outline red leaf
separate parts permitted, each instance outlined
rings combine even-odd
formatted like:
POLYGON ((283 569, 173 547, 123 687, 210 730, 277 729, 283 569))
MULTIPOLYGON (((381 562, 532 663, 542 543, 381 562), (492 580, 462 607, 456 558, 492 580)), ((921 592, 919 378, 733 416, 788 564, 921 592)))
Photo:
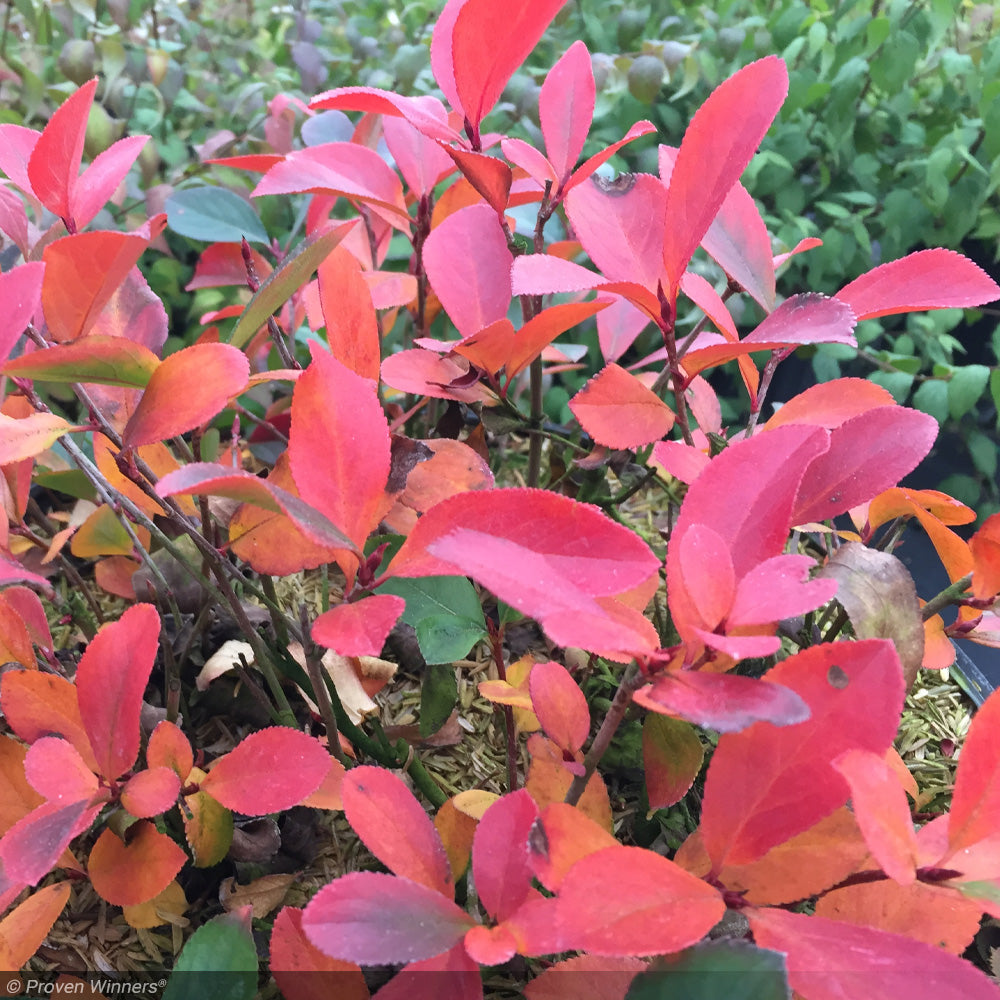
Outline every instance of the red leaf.
POLYGON ((200 784, 200 789, 231 810, 257 816, 288 809, 300 802, 318 788, 331 767, 329 754, 315 738, 287 727, 274 726, 251 734, 215 764, 200 784))
POLYGON ((231 397, 236 396, 246 388, 249 372, 249 362, 245 354, 231 345, 218 343, 203 343, 187 347, 165 358, 153 373, 138 405, 123 432, 123 446, 129 448, 164 440, 196 428, 210 421, 225 407, 231 397))
POLYGON ((852 749, 832 760, 833 766, 844 776, 850 787, 853 812, 867 844, 875 860, 887 875, 902 885, 911 885, 915 882, 918 846, 905 792, 898 778, 882 756, 862 749, 852 749))
POLYGON ((50 333, 56 342, 67 342, 82 336, 94 325, 101 311, 124 281, 151 240, 162 231, 167 216, 161 214, 135 232, 125 233, 99 231, 68 236, 47 245, 43 253, 45 272, 42 287, 42 307, 50 333))
POLYGON ((853 507, 872 499, 883 490, 896 485, 901 478, 911 472, 930 451, 938 432, 938 424, 935 418, 915 410, 896 406, 887 406, 874 409, 848 420, 830 432, 829 448, 810 462, 802 478, 792 515, 793 524, 831 519, 853 507))
POLYGON ((362 202, 370 206, 373 212, 394 227, 408 229, 410 222, 403 197, 402 186, 396 174, 374 150, 352 142, 333 142, 295 151, 269 169, 252 193, 254 197, 305 192, 331 194, 362 202))
POLYGON ((93 335, 71 343, 33 351, 3 365, 3 373, 45 381, 98 383, 136 388, 144 388, 161 361, 154 353, 140 344, 123 338, 93 335))
POLYGON ((372 853, 394 873, 450 898, 453 893, 451 870, 441 839, 428 815, 400 778, 385 769, 372 766, 362 766, 351 769, 343 780, 341 791, 345 814, 352 827, 372 853))
POLYGON ((590 713, 585 696, 576 682, 564 666, 554 661, 545 661, 534 665, 529 676, 529 688, 533 710, 547 736, 562 749, 574 753, 581 748, 590 731, 590 713))
POLYGON ((89 768, 96 772, 98 766, 81 718, 76 686, 62 677, 33 670, 7 671, 0 681, 0 706, 8 724, 15 734, 29 744, 45 736, 56 735, 62 736, 74 746, 89 768))
POLYGON ((582 41, 575 41, 548 73, 539 93, 539 116, 547 153, 556 174, 557 186, 567 180, 581 153, 593 118, 596 94, 590 54, 582 41))
POLYGON ((175 770, 169 767, 152 767, 138 773, 128 780, 122 791, 121 800, 123 806, 130 814, 139 818, 149 818, 165 812, 172 807, 176 800, 181 787, 181 782, 175 770))
POLYGON ((506 83, 534 48, 564 0, 515 0, 499 6, 492 0, 466 0, 457 13, 451 33, 451 52, 456 92, 465 116, 478 136, 478 125, 496 103, 506 83))
POLYGON ((379 656, 390 631, 405 608, 405 600, 393 595, 379 594, 369 596, 350 604, 341 604, 320 615, 315 621, 311 630, 313 639, 318 643, 344 656, 379 656))
POLYGON ((744 676, 681 670, 665 673, 652 684, 635 692, 635 701, 653 711, 663 712, 724 733, 738 732, 761 720, 780 726, 796 725, 809 718, 809 707, 797 693, 785 686, 744 676))
POLYGON ((328 957, 309 941, 302 928, 303 911, 286 905, 278 914, 273 924, 269 946, 269 967, 280 990, 287 996, 294 996, 298 1000, 329 1000, 332 994, 339 1000, 368 1000, 369 994, 360 966, 328 957))
POLYGON ((88 860, 88 872, 95 891, 108 902, 121 906, 135 906, 154 898, 169 885, 188 859, 186 853, 166 835, 159 832, 151 822, 141 819, 126 830, 127 843, 122 841, 111 829, 105 829, 94 844, 88 860))
POLYGON ((132 767, 137 757, 140 743, 140 714, 143 698, 159 645, 160 620, 155 608, 148 604, 137 604, 126 610, 118 621, 105 624, 90 642, 81 659, 76 673, 76 685, 81 714, 101 775, 107 779, 114 779, 132 767))
POLYGON ((938 248, 914 252, 904 258, 881 265, 854 280, 838 292, 836 297, 849 304, 859 320, 917 310, 977 306, 1000 299, 1000 287, 978 265, 954 251, 938 248))
POLYGON ((846 782, 828 763, 840 753, 857 747, 884 754, 896 732, 904 691, 902 670, 892 643, 884 639, 835 643, 811 648, 784 661, 764 674, 766 680, 792 689, 809 705, 810 719, 795 726, 780 728, 764 722, 721 738, 707 774, 700 832, 716 873, 726 865, 746 864, 810 827, 844 803, 850 793, 846 782))
POLYGON ((972 537, 969 542, 969 547, 974 563, 972 588, 974 596, 981 599, 988 599, 1000 592, 1000 515, 995 514, 985 520, 982 526, 972 537))
POLYGON ((78 802, 89 802, 98 789, 98 781, 71 743, 60 737, 42 737, 34 742, 28 750, 24 763, 25 777, 34 789, 47 800, 63 805, 78 802))
POLYGON ((788 75, 784 60, 771 56, 744 67, 717 87, 695 114, 686 131, 676 158, 666 198, 666 214, 669 224, 663 231, 663 264, 673 289, 678 287, 681 275, 721 208, 730 190, 743 172, 783 102, 788 90, 788 75))
MULTIPOLYGON (((492 374, 497 372, 504 366, 513 344, 515 333, 512 323, 506 317, 496 321, 478 332, 455 343, 453 350, 456 355, 466 358, 476 367, 492 374)), ((421 338, 419 342, 430 349, 430 338, 421 338)))
MULTIPOLYGON (((247 268, 243 258, 242 246, 238 243, 227 242, 211 244, 202 252, 195 269, 194 277, 185 287, 186 291, 209 287, 236 286, 247 287, 247 268)), ((250 253, 256 275, 261 281, 273 271, 270 263, 257 251, 251 248, 250 253)))
POLYGON ((511 299, 510 271, 513 260, 495 211, 485 205, 473 205, 452 214, 433 229, 424 244, 423 253, 424 266, 431 285, 461 336, 467 337, 506 317, 511 299))
POLYGON ((38 261, 21 265, 0 275, 0 298, 5 304, 0 320, 0 361, 6 361, 11 351, 31 320, 39 304, 44 271, 44 265, 38 261))
POLYGON ((156 489, 162 497, 180 494, 225 496, 272 511, 283 513, 290 517, 308 538, 318 545, 336 548, 354 549, 353 543, 320 512, 290 493, 248 472, 213 463, 192 463, 159 478, 156 489))
POLYGON ((588 178, 602 165, 606 162, 625 145, 643 136, 656 131, 656 127, 649 120, 641 120, 630 127, 623 138, 613 143, 587 159, 582 165, 575 170, 563 189, 567 191, 588 178))
POLYGON ((371 295, 357 259, 341 243, 318 266, 317 275, 320 301, 330 351, 342 364, 364 378, 376 381, 379 376, 381 349, 378 325, 371 295))
POLYGON ((479 896, 487 911, 496 921, 503 921, 513 914, 528 897, 532 887, 533 872, 530 864, 529 835, 538 815, 538 809, 528 792, 522 789, 495 801, 486 811, 477 825, 472 848, 473 875, 479 896))
MULTIPOLYGON (((289 454, 291 472, 303 500, 319 509, 351 540, 354 551, 362 549, 368 536, 392 505, 385 491, 390 469, 390 434, 374 383, 354 373, 320 347, 314 350, 311 363, 297 381, 293 394, 289 454)), ((359 559, 349 550, 339 560, 348 577, 352 579, 359 559)))
POLYGON ((503 213, 508 203, 513 177, 510 167, 500 159, 489 155, 465 150, 442 144, 442 148, 454 162, 471 186, 498 215, 503 213))
POLYGON ((423 885, 382 873, 358 872, 342 876, 320 890, 306 907, 302 919, 302 927, 311 942, 329 957, 365 964, 406 963, 434 957, 455 947, 475 921, 450 899, 423 885))
POLYGON ((663 278, 662 251, 666 218, 667 191, 655 176, 637 173, 631 186, 624 191, 609 192, 606 188, 593 181, 575 186, 566 197, 566 209, 577 236, 591 260, 609 280, 634 282, 655 293, 659 282, 663 278))
POLYGON ((970 963, 933 946, 896 934, 819 917, 789 912, 778 908, 752 909, 747 912, 757 946, 784 953, 789 982, 796 992, 813 1000, 843 1000, 847 997, 863 996, 868 1000, 897 1000, 904 996, 913 1000, 996 1000, 996 986, 970 963))
POLYGON ((1000 693, 993 692, 974 715, 969 732, 964 742, 955 781, 949 825, 949 847, 952 854, 967 848, 988 837, 995 836, 1000 826, 1000 747, 996 738, 997 728, 1000 723, 1000 693))
POLYGON ((70 194, 70 214, 78 229, 82 229, 94 218, 116 191, 150 137, 146 135, 135 135, 118 140, 98 155, 80 176, 74 179, 70 194))
POLYGON ((589 854, 571 868, 562 883, 558 896, 558 913, 572 942, 571 949, 585 951, 595 955, 638 956, 676 952, 696 942, 723 917, 726 907, 718 891, 658 854, 636 847, 614 846, 589 854))
POLYGON ((33 193, 45 207, 68 223, 72 220, 72 196, 81 164, 89 112, 98 82, 95 77, 81 86, 54 112, 34 147, 27 165, 27 172, 33 193))
POLYGON ((58 802, 46 802, 13 825, 0 839, 0 869, 4 878, 32 886, 51 871, 73 838, 87 828, 100 809, 100 805, 89 807, 85 800, 64 805, 58 802))
POLYGON ((455 112, 463 117, 467 116, 456 88, 453 51, 453 38, 455 22, 461 9, 468 0, 448 0, 438 16, 433 31, 430 52, 432 73, 446 99, 455 112))
POLYGON ((672 427, 674 420, 673 412, 659 397, 634 376, 612 362, 589 381, 570 401, 569 406, 585 431, 598 443, 613 448, 633 449, 661 439, 672 427))

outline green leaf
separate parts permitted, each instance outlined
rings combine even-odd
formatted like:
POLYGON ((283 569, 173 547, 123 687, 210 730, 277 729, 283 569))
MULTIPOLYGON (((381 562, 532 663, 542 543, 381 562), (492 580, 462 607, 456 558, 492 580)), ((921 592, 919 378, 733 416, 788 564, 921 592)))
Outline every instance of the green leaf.
POLYGON ((947 384, 947 391, 949 414, 954 419, 958 419, 974 407, 985 389, 990 376, 990 369, 984 365, 973 364, 956 368, 947 384))
POLYGON ((302 241, 265 280, 250 301, 238 320, 230 339, 232 346, 243 347, 281 306, 308 280, 319 265, 356 223, 353 221, 345 224, 335 225, 313 234, 302 241))
POLYGON ((886 389, 893 397, 898 404, 903 405, 909 393, 913 382, 913 375, 902 371, 891 372, 879 371, 869 375, 868 380, 886 389))
POLYGON ((993 401, 998 413, 998 425, 1000 425, 1000 367, 992 372, 990 379, 990 390, 993 401))
POLYGON ((778 952, 762 949, 741 940, 720 940, 694 946, 674 956, 654 960, 647 972, 640 973, 633 981, 626 995, 626 1000, 727 1000, 786 1000, 790 995, 783 955, 778 952))
POLYGON ((193 239, 209 242, 238 242, 244 237, 249 242, 269 244, 269 237, 254 209, 250 204, 233 192, 223 188, 204 185, 180 190, 168 197, 165 204, 169 226, 178 233, 193 239))
POLYGON ((994 438, 975 428, 969 435, 967 445, 975 468, 991 481, 995 480, 998 467, 998 446, 994 438))
POLYGON ((943 424, 948 416, 948 384, 940 379, 931 379, 921 384, 913 395, 912 406, 934 417, 943 424))
POLYGON ((390 593, 404 598, 407 604, 401 620, 414 627, 423 658, 430 664, 451 663, 466 656, 475 643, 487 637, 485 622, 477 593, 468 578, 449 576, 430 576, 421 578, 392 578, 379 588, 379 593, 390 593))
POLYGON ((458 689, 454 668, 444 663, 428 665, 421 687, 420 718, 420 735, 426 738, 437 732, 448 719, 455 707, 458 697, 458 689))
POLYGON ((248 928, 239 923, 235 915, 228 914, 214 919, 197 929, 184 946, 177 960, 163 995, 163 1000, 186 1000, 191 997, 197 997, 201 1000, 253 1000, 257 991, 258 960, 254 943, 248 928))

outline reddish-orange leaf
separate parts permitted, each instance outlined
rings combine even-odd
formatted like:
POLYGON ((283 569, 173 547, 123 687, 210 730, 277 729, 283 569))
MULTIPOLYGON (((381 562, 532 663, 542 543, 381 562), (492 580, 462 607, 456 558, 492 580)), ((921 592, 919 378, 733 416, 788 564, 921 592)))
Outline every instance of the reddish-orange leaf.
POLYGON ((513 177, 510 167, 502 160, 495 157, 442 144, 442 148, 452 159, 462 174, 472 186, 484 199, 489 207, 497 214, 503 213, 507 206, 513 177))
POLYGON ((570 401, 569 406, 585 431, 597 442, 612 448, 632 449, 659 440, 670 430, 674 421, 673 411, 636 377, 614 363, 608 365, 588 382, 570 401))
POLYGON ((643 758, 648 801, 651 810, 665 808, 679 801, 689 790, 701 768, 704 758, 704 749, 692 725, 683 720, 651 711, 643 723, 642 738, 643 758))
POLYGON ((613 958, 605 956, 581 955, 552 964, 524 987, 524 996, 529 1000, 566 1000, 571 997, 575 1000, 622 1000, 627 994, 630 984, 637 974, 647 969, 647 961, 628 957, 613 958))
POLYGON ((25 621, 8 600, 5 593, 0 592, 0 662, 9 663, 19 663, 29 669, 36 669, 36 663, 32 639, 25 621))
POLYGON ((357 259, 341 243, 318 265, 317 274, 320 302, 326 328, 326 334, 331 353, 345 366, 365 379, 378 380, 381 357, 381 348, 377 319, 371 295, 357 259))
POLYGON ((135 589, 132 582, 132 578, 141 565, 137 560, 124 556, 112 556, 98 560, 94 567, 95 581, 102 590, 131 602, 136 600, 135 589))
POLYGON ((249 815, 262 815, 287 809, 299 803, 318 788, 330 769, 330 756, 318 740, 290 727, 275 726, 253 733, 217 762, 208 775, 200 784, 200 788, 228 808, 249 815))
POLYGON ((865 379, 857 378, 842 378, 812 386, 782 405, 773 417, 764 426, 769 429, 788 424, 807 424, 832 429, 857 416, 876 408, 895 405, 894 399, 887 390, 865 379))
POLYGON ((982 526, 973 536, 969 543, 974 563, 972 587, 974 596, 981 599, 987 599, 1000 592, 1000 514, 994 514, 984 522, 982 526))
POLYGON ((279 987, 286 996, 293 996, 298 1000, 328 1000, 334 995, 340 1000, 367 1000, 370 994, 359 965, 332 958, 321 951, 307 938, 302 928, 303 910, 285 906, 274 920, 270 940, 269 967, 279 987))
POLYGON ((894 772, 886 762, 884 756, 861 749, 853 749, 835 758, 831 763, 845 778, 850 786, 853 811, 874 858, 886 874, 902 885, 911 885, 916 879, 917 842, 905 792, 894 772))
POLYGON ((45 272, 42 287, 42 307, 50 333, 56 342, 68 342, 82 336, 92 327, 100 313, 130 272, 149 243, 165 227, 166 215, 158 215, 132 233, 101 231, 66 236, 46 246, 43 253, 45 272))
POLYGON ((157 724, 150 737, 146 754, 147 765, 151 768, 168 767, 173 769, 182 782, 186 780, 193 766, 193 754, 189 741, 177 725, 165 720, 157 724))
POLYGON ((996 986, 970 963, 910 937, 821 917, 789 912, 778 908, 746 910, 757 946, 784 953, 789 982, 796 992, 813 1000, 843 1000, 847 997, 864 996, 866 1000, 968 1000, 996 1000, 996 986))
MULTIPOLYGON (((11 971, 21 969, 35 953, 45 939, 69 898, 71 885, 67 882, 59 882, 47 886, 34 893, 16 907, 0 921, 0 969, 11 971)), ((11 980, 17 983, 20 990, 20 981, 11 980)))
POLYGON ((98 773, 109 779, 115 778, 132 767, 138 754, 140 739, 139 719, 143 695, 151 673, 160 639, 160 620, 155 608, 148 604, 137 604, 126 610, 119 620, 104 625, 90 642, 81 659, 76 676, 80 713, 98 764, 98 773))
POLYGON ((979 928, 982 908, 976 900, 968 898, 951 888, 919 882, 904 886, 892 881, 879 881, 846 886, 823 895, 817 902, 815 912, 819 916, 896 933, 922 941, 956 955, 961 955, 972 940, 979 928))
POLYGON ((389 633, 404 610, 405 602, 402 598, 387 594, 369 595, 358 602, 341 604, 320 615, 315 621, 311 630, 313 639, 318 643, 345 656, 378 656, 381 652, 389 633))
POLYGON ((103 898, 114 905, 135 906, 147 901, 165 889, 175 877, 187 859, 185 852, 147 820, 140 820, 127 829, 125 843, 110 829, 104 830, 95 843, 88 860, 88 873, 95 890, 103 898))
POLYGON ((71 742, 88 766, 96 773, 99 769, 81 717, 76 686, 64 678, 35 670, 7 671, 0 682, 0 706, 8 724, 15 734, 29 744, 44 736, 59 735, 71 742))
MULTIPOLYGON (((115 461, 117 450, 105 436, 95 433, 93 437, 93 443, 95 460, 102 474, 116 490, 123 494, 151 517, 165 513, 166 509, 154 499, 150 498, 133 483, 124 476, 115 461)), ((178 468, 178 463, 165 444, 158 442, 138 448, 137 456, 147 463, 156 475, 161 478, 178 468)), ((190 497, 182 496, 177 499, 186 513, 194 514, 195 507, 190 497)))
POLYGON ((533 710, 547 736, 559 747, 572 753, 580 750, 589 733, 590 725, 590 712, 583 692, 564 666, 554 661, 545 661, 534 665, 529 676, 529 689, 533 710))
MULTIPOLYGON (((298 380, 293 393, 291 434, 288 450, 292 475, 303 499, 327 516, 361 550, 368 536, 391 506, 392 500, 385 494, 392 460, 388 425, 373 382, 354 373, 322 348, 314 350, 312 362, 298 380)), ((353 552, 343 552, 339 561, 350 579, 359 563, 353 552)))
MULTIPOLYGON (((196 266, 194 276, 185 287, 186 292, 208 287, 233 286, 247 287, 247 267, 244 261, 242 246, 238 243, 214 243, 203 250, 196 266)), ((249 249, 256 275, 261 281, 272 273, 272 265, 257 250, 249 249)))
POLYGON ((696 942, 721 919, 727 908, 718 891, 660 855, 644 849, 617 845, 589 854, 574 865, 563 880, 558 895, 558 913, 573 942, 572 947, 597 955, 640 956, 675 952, 696 942))
POLYGON ((156 816, 170 809, 176 801, 182 783, 176 771, 169 767, 152 767, 138 773, 128 780, 122 791, 121 798, 122 805, 131 815, 141 818, 148 818, 156 816))
POLYGON ((531 867, 535 875, 546 888, 553 892, 558 892, 564 878, 575 863, 585 856, 609 846, 614 846, 618 843, 607 828, 595 822, 581 810, 564 802, 553 802, 545 807, 538 822, 543 836, 532 836, 529 841, 531 867))
POLYGON ((811 710, 811 718, 795 726, 777 727, 762 721, 741 732, 722 735, 707 774, 700 832, 716 872, 727 865, 750 863, 771 848, 810 827, 844 803, 850 792, 846 782, 828 763, 840 753, 858 747, 883 755, 895 735, 903 700, 902 669, 892 643, 887 640, 866 640, 813 647, 784 661, 764 675, 765 679, 789 687, 803 698, 811 710))
POLYGON ((385 769, 363 765, 348 772, 341 788, 345 814, 352 827, 372 853, 396 874, 449 896, 453 893, 450 865, 446 853, 432 821, 401 779, 385 769))
POLYGON ((524 324, 516 333, 505 366, 506 373, 511 379, 529 365, 559 335, 593 315, 600 313, 610 305, 610 299, 585 302, 556 304, 545 309, 524 324))
POLYGON ((245 354, 230 345, 218 343, 205 343, 190 346, 167 357, 153 373, 136 410, 125 427, 122 440, 125 447, 133 447, 167 439, 198 427, 215 417, 226 405, 229 399, 245 389, 249 373, 249 362, 245 354))
POLYGON ((463 940, 465 951, 472 959, 482 965, 500 965, 510 960, 517 953, 518 939, 506 928, 502 924, 490 927, 477 925, 468 930, 463 940))
POLYGON ((1000 745, 996 737, 1000 723, 1000 692, 993 692, 975 714, 968 734, 964 742, 958 770, 956 774, 949 828, 949 844, 951 852, 955 853, 997 833, 1000 828, 1000 745))
POLYGON ((79 801, 89 801, 98 790, 98 780, 72 745, 64 739, 57 737, 42 737, 29 748, 24 764, 25 776, 35 790, 49 801, 57 801, 63 804, 79 801))

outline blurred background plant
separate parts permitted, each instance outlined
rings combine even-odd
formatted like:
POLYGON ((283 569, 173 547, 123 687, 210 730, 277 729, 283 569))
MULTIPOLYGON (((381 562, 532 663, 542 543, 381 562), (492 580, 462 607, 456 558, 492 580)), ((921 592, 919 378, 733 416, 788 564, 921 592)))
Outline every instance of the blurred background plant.
MULTIPOLYGON (((793 258, 781 280, 784 289, 832 292, 870 267, 928 245, 958 248, 996 276, 1000 245, 1000 4, 937 0, 724 0, 713 4, 678 3, 666 13, 662 4, 576 0, 567 4, 524 68, 511 80, 491 124, 497 129, 538 141, 537 94, 546 69, 578 37, 592 52, 599 97, 590 142, 595 149, 614 140, 637 118, 651 118, 662 141, 678 144, 686 121, 712 88, 742 65, 771 52, 786 58, 792 79, 789 97, 744 180, 760 204, 779 250, 808 235, 822 238, 823 247, 793 258)), ((254 176, 205 164, 208 158, 339 139, 336 118, 307 118, 294 102, 268 106, 278 95, 305 100, 335 86, 364 85, 420 94, 435 89, 429 61, 430 34, 439 2, 301 0, 283 5, 251 0, 5 0, 0 47, 0 120, 39 128, 72 88, 95 74, 102 80, 87 135, 87 153, 92 157, 124 133, 152 134, 115 223, 123 226, 130 210, 157 211, 175 191, 194 185, 225 186, 247 203, 254 176)), ((779 369, 778 399, 794 394, 797 380, 862 374, 941 421, 949 466, 942 469, 940 487, 986 515, 1000 508, 997 480, 1000 335, 996 311, 943 311, 863 322, 858 329, 859 351, 832 345, 802 351, 779 369)), ((233 289, 184 290, 204 243, 179 233, 172 219, 164 254, 149 255, 143 269, 169 311, 177 347, 200 333, 199 316, 233 301, 233 289)), ((301 224, 282 199, 264 199, 254 204, 265 233, 284 247, 301 224)), ((629 145, 613 163, 618 169, 656 172, 656 142, 629 145)), ((564 373, 565 386, 551 397, 553 419, 590 372, 564 373)), ((410 247, 400 238, 387 266, 407 267, 410 247)), ((728 403, 733 416, 743 403, 734 386, 728 403)), ((757 318, 749 307, 739 319, 747 329, 757 318)))

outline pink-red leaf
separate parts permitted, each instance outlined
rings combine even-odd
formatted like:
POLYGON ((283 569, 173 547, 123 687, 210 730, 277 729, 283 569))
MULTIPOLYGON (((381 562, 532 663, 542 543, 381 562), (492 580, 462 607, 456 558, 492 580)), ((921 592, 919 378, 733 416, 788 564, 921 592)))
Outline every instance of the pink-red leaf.
POLYGON ((400 778, 385 769, 371 766, 355 767, 345 776, 341 790, 345 814, 352 827, 372 853, 397 875, 449 897, 453 894, 451 870, 441 839, 428 815, 400 778))
POLYGON ((836 297, 849 304, 859 320, 918 310, 978 306, 1000 298, 1000 287, 975 263, 955 251, 938 248, 918 251, 898 260, 881 265, 854 280, 838 292, 836 297))
POLYGON ((473 875, 480 898, 490 915, 498 921, 506 920, 527 898, 531 890, 533 872, 530 863, 529 836, 538 814, 537 806, 527 791, 523 789, 498 799, 489 807, 478 823, 474 837, 472 852, 473 875))
POLYGON ((22 191, 27 194, 33 194, 27 167, 31 154, 42 133, 26 127, 10 124, 1 124, 0 129, 0 170, 22 191))
POLYGON ((249 374, 249 362, 245 354, 231 345, 218 343, 204 343, 190 346, 168 356, 154 371, 139 403, 123 432, 123 446, 135 447, 171 438, 203 425, 215 417, 226 405, 230 398, 245 390, 249 374))
POLYGON ((387 594, 368 596, 359 601, 349 604, 341 604, 320 615, 313 624, 311 634, 316 642, 344 656, 379 656, 390 631, 405 608, 405 602, 402 598, 387 594))
POLYGON ((500 5, 491 0, 466 0, 458 10, 451 33, 451 53, 456 93, 465 116, 478 135, 478 125, 495 104, 508 80, 534 48, 564 0, 516 0, 500 5))
POLYGON ((0 299, 5 303, 0 320, 0 361, 6 361, 12 349, 32 318, 39 304, 45 264, 38 262, 31 262, 19 266, 0 275, 0 299))
POLYGON ((582 151, 593 117, 596 93, 590 54, 583 41, 575 41, 548 73, 539 93, 539 116, 547 153, 556 174, 557 185, 567 180, 582 151))
POLYGON ((846 750, 860 748, 883 754, 896 733, 904 692, 901 666, 892 644, 885 640, 865 640, 816 646, 787 659, 764 675, 766 680, 792 689, 809 705, 811 717, 798 725, 779 728, 763 721, 742 732, 722 736, 706 777, 701 835, 716 872, 726 865, 746 864, 818 822, 845 802, 850 789, 828 762, 846 750))
POLYGON ((850 785, 853 814, 872 854, 885 873, 901 885, 912 885, 916 879, 917 840, 904 789, 883 755, 857 748, 845 752, 831 762, 850 785))
MULTIPOLYGON (((382 126, 387 146, 410 191, 419 197, 431 191, 440 180, 454 169, 454 163, 442 147, 423 134, 410 121, 392 116, 386 116, 382 126)), ((431 97, 422 100, 436 100, 431 97)))
POLYGON ((659 440, 671 429, 675 416, 668 406, 636 377, 614 363, 610 363, 595 376, 570 400, 569 407, 585 431, 598 443, 611 448, 633 449, 659 440))
POLYGON ((146 135, 136 135, 122 138, 100 153, 79 177, 74 178, 70 195, 70 214, 77 228, 82 229, 93 219, 115 192, 150 137, 146 135))
POLYGON ((872 499, 884 490, 897 484, 901 478, 913 470, 931 449, 938 432, 938 422, 927 414, 899 406, 887 406, 868 411, 845 422, 830 432, 829 448, 810 463, 804 472, 792 514, 793 524, 831 519, 853 507, 872 499))
POLYGON ((996 986, 970 963, 935 947, 902 935, 774 908, 760 909, 754 908, 747 911, 755 941, 760 946, 784 953, 789 982, 796 992, 813 1000, 843 1000, 848 997, 864 996, 868 1000, 897 1000, 904 996, 913 1000, 996 1000, 996 986))
POLYGON ((721 919, 726 907, 718 891, 658 854, 637 847, 613 846, 589 854, 574 865, 563 880, 558 897, 558 913, 573 943, 571 947, 596 955, 631 956, 671 953, 693 944, 721 919))
POLYGON ((28 162, 27 171, 33 193, 46 208, 67 222, 72 219, 72 195, 77 179, 82 158, 88 118, 98 80, 94 78, 88 81, 72 94, 53 114, 35 145, 28 162))
POLYGON ((580 749, 588 736, 590 728, 590 714, 585 696, 576 682, 564 666, 554 661, 545 661, 534 665, 529 676, 529 689, 533 710, 547 736, 563 750, 574 753, 580 749))
POLYGON ((305 909, 301 925, 311 943, 331 957, 363 964, 407 963, 430 958, 448 951, 460 941, 475 921, 450 899, 421 884, 382 873, 356 872, 337 879, 320 890, 305 909))
POLYGON ((288 727, 275 726, 251 734, 215 764, 209 773, 200 783, 200 790, 207 793, 227 808, 250 815, 262 815, 291 808, 315 791, 320 785, 331 767, 331 759, 325 748, 314 738, 288 727))
POLYGON ((115 905, 124 906, 135 906, 154 898, 168 886, 188 859, 184 850, 147 820, 140 820, 126 830, 127 842, 123 842, 111 829, 105 829, 98 838, 91 851, 88 861, 88 873, 94 888, 101 897, 115 905))
POLYGON ((160 620, 155 608, 148 604, 137 604, 126 610, 119 620, 104 625, 90 642, 81 659, 76 676, 76 684, 81 714, 101 775, 107 779, 114 779, 133 766, 138 754, 140 739, 140 714, 143 695, 151 673, 160 639, 160 620))
POLYGON ((664 230, 663 263, 673 290, 679 285, 680 277, 722 206, 727 195, 746 167, 784 100, 788 89, 788 75, 784 60, 771 56, 744 67, 717 87, 695 114, 686 131, 674 165, 666 200, 666 214, 669 224, 664 230))
POLYGON ((65 805, 59 802, 46 802, 13 825, 0 839, 0 870, 3 878, 29 885, 35 884, 51 871, 73 838, 85 829, 100 810, 100 805, 88 807, 87 801, 79 801, 65 805))
POLYGON ((141 818, 154 817, 169 810, 176 801, 181 785, 177 772, 169 767, 154 767, 140 772, 129 779, 122 790, 121 801, 123 806, 131 815, 141 818))
POLYGON ((485 205, 473 205, 453 213, 432 230, 423 247, 423 262, 431 285, 461 336, 468 337, 506 316, 511 299, 510 269, 513 260, 495 211, 485 205))
POLYGON ((61 737, 43 737, 34 742, 28 750, 24 763, 25 777, 33 788, 46 799, 61 805, 81 801, 90 801, 98 789, 98 780, 71 743, 61 737))
MULTIPOLYGON (((443 104, 436 98, 430 96, 408 97, 376 88, 362 87, 344 87, 318 94, 310 103, 310 110, 338 109, 363 111, 371 113, 404 118, 428 138, 449 141, 460 139, 460 135, 447 125, 448 114, 443 104)), ((435 40, 444 19, 444 12, 436 19, 435 40)))
POLYGON ((709 673, 696 671, 672 671, 664 674, 651 685, 641 689, 634 696, 638 703, 654 711, 667 713, 724 733, 738 732, 761 720, 780 726, 794 725, 809 718, 810 708, 796 692, 782 685, 738 675, 709 673))
MULTIPOLYGON (((392 504, 385 492, 390 470, 390 436, 387 422, 377 396, 375 384, 350 370, 322 348, 314 349, 312 362, 298 380, 293 393, 292 420, 288 450, 291 471, 301 497, 324 514, 352 541, 352 549, 359 550, 392 504)), ((340 563, 350 578, 359 563, 353 552, 345 552, 340 563)))

